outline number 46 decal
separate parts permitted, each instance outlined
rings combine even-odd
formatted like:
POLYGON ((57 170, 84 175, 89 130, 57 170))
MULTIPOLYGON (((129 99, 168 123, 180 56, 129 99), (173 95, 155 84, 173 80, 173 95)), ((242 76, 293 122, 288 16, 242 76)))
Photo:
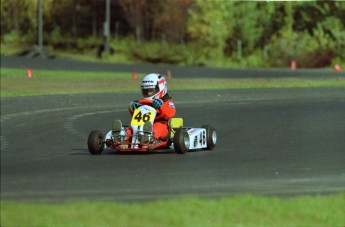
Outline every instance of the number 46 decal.
POLYGON ((141 121, 146 122, 150 120, 151 113, 142 114, 142 112, 140 112, 136 114, 134 118, 135 119, 139 122, 141 121))
POLYGON ((133 115, 131 124, 134 125, 142 125, 146 122, 149 121, 151 121, 152 116, 152 112, 149 112, 144 114, 139 110, 135 110, 135 111, 133 115))

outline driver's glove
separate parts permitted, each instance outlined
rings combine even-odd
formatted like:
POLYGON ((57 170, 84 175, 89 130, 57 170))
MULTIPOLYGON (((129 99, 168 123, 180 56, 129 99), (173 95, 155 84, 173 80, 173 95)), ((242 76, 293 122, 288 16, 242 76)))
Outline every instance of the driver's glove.
POLYGON ((154 99, 152 103, 152 105, 155 109, 159 109, 163 104, 163 100, 159 99, 154 99))
POLYGON ((141 104, 137 101, 133 101, 130 103, 130 107, 132 111, 133 111, 143 105, 141 104))

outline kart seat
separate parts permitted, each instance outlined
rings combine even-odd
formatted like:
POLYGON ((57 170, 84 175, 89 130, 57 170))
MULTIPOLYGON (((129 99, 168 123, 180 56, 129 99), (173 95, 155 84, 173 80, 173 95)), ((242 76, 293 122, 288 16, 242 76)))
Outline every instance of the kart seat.
POLYGON ((171 118, 168 122, 168 126, 169 134, 167 134, 171 137, 169 138, 173 138, 175 133, 178 128, 183 127, 183 118, 171 118))
POLYGON ((178 128, 183 127, 183 118, 171 118, 168 122, 168 134, 164 139, 163 137, 162 141, 166 141, 168 139, 173 138, 175 133, 178 128))

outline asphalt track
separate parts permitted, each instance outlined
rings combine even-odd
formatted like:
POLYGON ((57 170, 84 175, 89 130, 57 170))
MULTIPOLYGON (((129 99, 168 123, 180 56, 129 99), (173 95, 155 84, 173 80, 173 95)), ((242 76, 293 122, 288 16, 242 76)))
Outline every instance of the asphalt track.
POLYGON ((131 93, 58 95, 31 97, 1 98, 1 200, 60 201, 80 199, 88 199, 126 201, 136 201, 169 198, 190 195, 215 197, 243 193, 284 196, 297 194, 338 192, 345 190, 345 88, 320 88, 302 89, 257 89, 193 91, 175 91, 171 93, 176 103, 177 115, 184 118, 185 125, 198 127, 206 123, 211 124, 218 130, 218 142, 214 151, 198 151, 179 156, 172 150, 146 154, 122 154, 106 149, 102 155, 95 156, 88 154, 86 142, 89 131, 93 129, 104 131, 109 130, 114 119, 121 119, 125 122, 129 120, 127 109, 128 102, 137 98, 137 94, 131 93))

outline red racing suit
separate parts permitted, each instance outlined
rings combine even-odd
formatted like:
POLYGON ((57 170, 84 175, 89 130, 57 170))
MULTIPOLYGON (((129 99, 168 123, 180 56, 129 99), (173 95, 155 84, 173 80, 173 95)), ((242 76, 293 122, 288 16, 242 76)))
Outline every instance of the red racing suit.
MULTIPOLYGON (((154 137, 158 139, 164 140, 167 137, 168 133, 168 121, 175 115, 176 111, 176 109, 173 101, 170 96, 167 94, 162 98, 163 102, 163 105, 158 109, 157 110, 157 114, 153 124, 153 129, 154 137)), ((127 135, 132 134, 132 132, 127 131, 127 135)), ((131 109, 129 109, 132 117, 133 113, 131 109)), ((137 101, 140 103, 141 99, 137 101)))

